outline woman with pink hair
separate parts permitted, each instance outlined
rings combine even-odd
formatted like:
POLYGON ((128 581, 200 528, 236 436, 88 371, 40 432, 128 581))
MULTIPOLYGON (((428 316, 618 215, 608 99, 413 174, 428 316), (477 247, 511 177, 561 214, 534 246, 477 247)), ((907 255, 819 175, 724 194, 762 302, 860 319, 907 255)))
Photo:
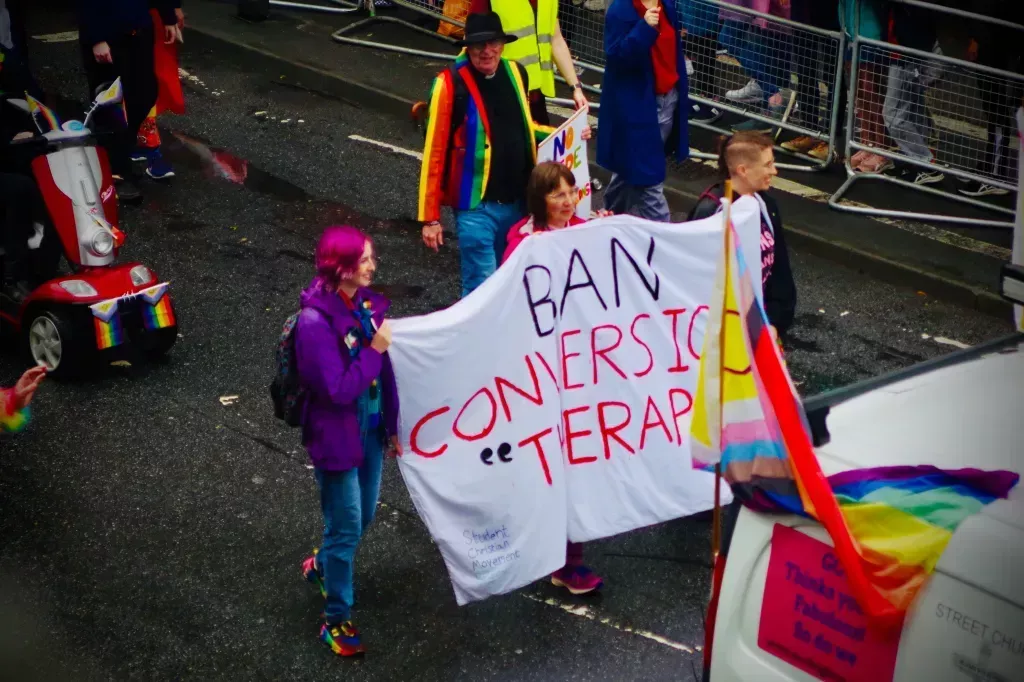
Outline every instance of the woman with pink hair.
POLYGON ((306 394, 302 414, 302 440, 314 467, 324 521, 323 546, 303 562, 302 571, 308 581, 318 586, 326 601, 319 639, 339 656, 353 656, 365 652, 359 633, 349 618, 353 602, 353 562, 358 544, 373 518, 379 498, 385 443, 400 455, 398 435, 398 397, 393 371, 387 352, 392 336, 385 317, 390 301, 369 289, 376 269, 376 256, 371 238, 352 226, 336 226, 325 229, 316 251, 316 276, 301 297, 301 308, 295 329, 295 352, 299 381, 306 394))

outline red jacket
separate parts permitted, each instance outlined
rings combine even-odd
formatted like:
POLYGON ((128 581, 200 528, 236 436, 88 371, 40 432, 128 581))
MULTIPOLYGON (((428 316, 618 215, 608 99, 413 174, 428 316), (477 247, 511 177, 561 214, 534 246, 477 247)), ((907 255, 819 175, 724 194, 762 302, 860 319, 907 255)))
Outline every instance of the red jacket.
MULTIPOLYGON (((549 228, 545 227, 538 228, 535 224, 532 216, 528 216, 511 227, 507 235, 507 245, 501 261, 503 263, 509 258, 514 250, 529 236, 536 232, 549 231, 549 228)), ((585 223, 585 220, 573 215, 570 219, 567 227, 572 227, 585 223)))

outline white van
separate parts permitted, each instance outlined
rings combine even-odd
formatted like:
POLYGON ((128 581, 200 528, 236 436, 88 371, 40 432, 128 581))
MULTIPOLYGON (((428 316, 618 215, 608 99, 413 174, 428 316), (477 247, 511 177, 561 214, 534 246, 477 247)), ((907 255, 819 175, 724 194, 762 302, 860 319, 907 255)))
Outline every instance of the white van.
MULTIPOLYGON (((705 659, 704 679, 713 682, 751 682, 782 680, 840 680, 874 682, 1024 682, 1024 481, 1016 486, 1007 500, 997 500, 961 524, 953 536, 928 582, 917 596, 901 630, 882 638, 866 627, 866 620, 847 593, 842 570, 831 551, 831 540, 820 525, 803 518, 765 515, 744 509, 726 519, 723 548, 726 558, 713 629, 705 659)), ((810 400, 805 405, 814 435, 817 454, 825 474, 881 466, 930 464, 940 468, 1005 469, 1024 475, 1024 334, 1017 334, 810 400)))

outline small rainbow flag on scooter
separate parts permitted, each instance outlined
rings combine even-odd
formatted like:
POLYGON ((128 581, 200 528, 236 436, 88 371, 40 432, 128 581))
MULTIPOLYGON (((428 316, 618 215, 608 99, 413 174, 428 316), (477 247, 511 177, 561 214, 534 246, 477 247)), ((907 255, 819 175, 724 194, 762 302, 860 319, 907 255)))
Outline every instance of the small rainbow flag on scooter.
POLYGON ((170 296, 166 295, 168 284, 164 283, 142 291, 140 295, 147 305, 143 306, 143 317, 144 325, 147 330, 155 330, 174 326, 176 321, 170 296))
POLYGON ((61 124, 55 113, 52 110, 32 96, 26 93, 26 100, 29 106, 30 115, 40 132, 44 133, 52 131, 59 131, 61 128, 61 124), (47 125, 49 129, 44 129, 41 121, 47 125))
POLYGON ((94 319, 94 327, 96 336, 97 348, 103 350, 120 345, 124 340, 123 329, 118 314, 118 300, 114 299, 94 304, 90 306, 94 319))

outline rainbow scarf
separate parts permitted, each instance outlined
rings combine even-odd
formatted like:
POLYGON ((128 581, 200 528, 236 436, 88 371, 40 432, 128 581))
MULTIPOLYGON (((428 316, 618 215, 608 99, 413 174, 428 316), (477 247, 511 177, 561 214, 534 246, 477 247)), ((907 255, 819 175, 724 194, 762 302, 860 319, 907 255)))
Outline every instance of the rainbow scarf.
POLYGON ((708 319, 691 427, 693 466, 709 470, 719 463, 738 500, 758 511, 796 514, 820 521, 830 535, 857 601, 865 612, 883 627, 899 625, 919 588, 924 584, 958 525, 993 500, 1005 497, 1020 478, 1014 472, 969 470, 943 471, 931 466, 886 467, 848 471, 826 479, 813 450, 803 408, 771 334, 765 311, 754 295, 752 278, 738 249, 735 229, 730 223, 725 231, 725 242, 708 319))
MULTIPOLYGON (((491 126, 484 102, 474 77, 467 54, 463 52, 455 60, 454 67, 443 71, 435 78, 430 92, 428 122, 418 196, 419 202, 418 221, 428 222, 439 218, 441 204, 448 205, 457 210, 469 210, 478 206, 486 192, 491 163, 491 126), (457 77, 468 93, 464 120, 452 123, 457 77)), ((537 125, 532 119, 525 85, 517 68, 503 58, 499 67, 514 85, 526 129, 532 161, 536 163, 538 142, 550 135, 554 128, 537 125)))
POLYGON ((29 405, 19 410, 14 410, 14 388, 9 389, 0 389, 0 432, 6 432, 15 433, 23 430, 30 419, 31 414, 29 405))
POLYGON ((139 292, 145 304, 142 308, 144 327, 148 330, 156 330, 174 326, 176 321, 170 297, 167 293, 168 284, 161 284, 139 292))

